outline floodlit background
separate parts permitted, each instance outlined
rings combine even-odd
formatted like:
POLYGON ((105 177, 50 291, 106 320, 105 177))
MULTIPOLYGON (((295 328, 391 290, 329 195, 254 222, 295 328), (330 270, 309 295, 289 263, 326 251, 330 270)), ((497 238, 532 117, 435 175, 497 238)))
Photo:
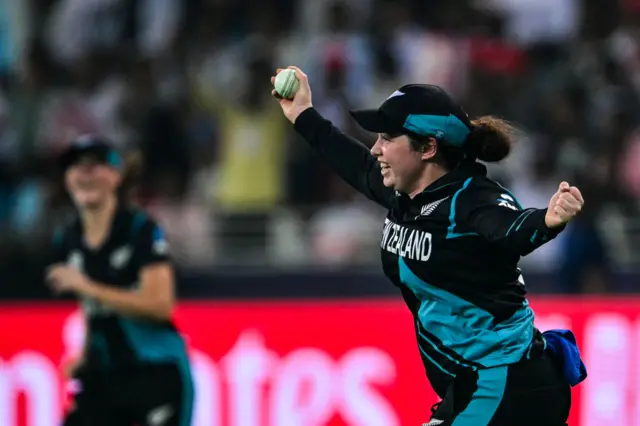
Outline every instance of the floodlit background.
POLYGON ((380 273, 378 246, 385 213, 342 183, 295 134, 270 95, 270 77, 277 67, 297 64, 309 75, 316 108, 339 127, 370 145, 374 138, 356 128, 347 111, 352 108, 376 106, 398 87, 409 82, 441 84, 459 99, 471 116, 493 114, 516 122, 525 132, 513 156, 490 172, 528 207, 544 207, 562 179, 580 187, 586 199, 585 211, 558 239, 522 260, 522 266, 541 329, 565 325, 576 330, 590 371, 590 380, 576 390, 571 426, 603 424, 640 426, 640 296, 632 296, 640 287, 640 0, 5 0, 0 3, 0 322, 0 413, 0 426, 54 426, 63 405, 64 386, 58 379, 58 363, 77 348, 82 335, 72 303, 52 299, 41 279, 53 228, 72 214, 54 158, 76 134, 92 132, 108 135, 130 160, 144 166, 132 197, 166 228, 180 275, 178 322, 192 343, 199 384, 198 426, 409 425, 426 421, 433 398, 425 382, 411 334, 410 320, 394 287, 380 273), (261 372, 257 377, 243 375, 244 368, 261 372))

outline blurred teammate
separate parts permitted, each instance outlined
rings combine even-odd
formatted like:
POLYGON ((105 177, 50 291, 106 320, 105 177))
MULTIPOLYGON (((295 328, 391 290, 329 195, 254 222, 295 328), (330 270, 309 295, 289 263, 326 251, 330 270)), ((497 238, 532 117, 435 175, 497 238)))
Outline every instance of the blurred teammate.
POLYGON ((81 388, 65 421, 65 426, 190 426, 193 402, 193 386, 184 342, 170 321, 174 301, 174 273, 163 231, 143 212, 129 207, 119 200, 117 190, 123 178, 121 157, 105 141, 96 136, 83 136, 74 142, 63 157, 66 187, 77 209, 77 218, 55 237, 56 263, 48 268, 47 279, 55 292, 73 292, 82 302, 87 332, 83 354, 72 372, 81 388))
POLYGON ((357 141, 343 134, 313 108, 310 88, 305 74, 293 67, 300 82, 300 89, 293 100, 279 99, 284 114, 313 148, 353 187, 389 210, 382 233, 381 250, 384 272, 399 289, 412 314, 420 353, 430 382, 442 401, 432 408, 433 414, 427 425, 453 426, 558 426, 566 424, 570 407, 570 387, 587 377, 573 335, 569 330, 557 330, 543 334, 534 327, 534 315, 527 302, 524 281, 518 266, 519 259, 555 237, 581 209, 583 200, 579 190, 564 181, 550 198, 548 209, 524 209, 510 192, 486 176, 486 167, 475 160, 494 162, 504 159, 511 150, 511 128, 503 121, 486 117, 473 121, 440 87, 425 85, 407 85, 394 92, 378 109, 352 112, 353 117, 365 129, 379 135, 371 151, 357 141))

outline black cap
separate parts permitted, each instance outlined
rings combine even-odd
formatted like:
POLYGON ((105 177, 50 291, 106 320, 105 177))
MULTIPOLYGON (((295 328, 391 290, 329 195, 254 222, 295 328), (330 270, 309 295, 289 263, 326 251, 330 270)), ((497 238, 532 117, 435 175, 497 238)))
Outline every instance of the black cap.
POLYGON ((85 155, 92 155, 98 162, 120 169, 122 165, 122 161, 120 156, 107 139, 101 136, 93 134, 89 134, 80 136, 71 141, 70 145, 63 153, 61 157, 61 164, 64 171, 77 162, 85 155))
POLYGON ((472 125, 468 116, 460 105, 455 102, 441 87, 433 85, 411 84, 402 87, 396 91, 376 110, 369 110, 351 111, 351 114, 361 127, 371 132, 394 135, 401 134, 413 134, 419 136, 429 136, 456 146, 462 146, 471 132, 472 125))

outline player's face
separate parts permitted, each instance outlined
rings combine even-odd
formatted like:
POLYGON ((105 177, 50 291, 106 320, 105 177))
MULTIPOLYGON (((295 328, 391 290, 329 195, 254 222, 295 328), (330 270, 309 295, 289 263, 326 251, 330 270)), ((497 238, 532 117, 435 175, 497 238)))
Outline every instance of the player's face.
POLYGON ((407 193, 411 191, 413 183, 417 180, 421 173, 424 166, 422 158, 422 153, 415 151, 411 146, 409 139, 406 135, 402 135, 395 137, 385 134, 379 134, 375 144, 370 151, 377 159, 380 164, 384 185, 398 191, 407 193))
POLYGON ((65 180, 66 186, 75 204, 80 208, 96 208, 103 204, 116 190, 120 182, 120 173, 114 168, 99 161, 94 157, 87 155, 68 168, 65 175, 65 180))

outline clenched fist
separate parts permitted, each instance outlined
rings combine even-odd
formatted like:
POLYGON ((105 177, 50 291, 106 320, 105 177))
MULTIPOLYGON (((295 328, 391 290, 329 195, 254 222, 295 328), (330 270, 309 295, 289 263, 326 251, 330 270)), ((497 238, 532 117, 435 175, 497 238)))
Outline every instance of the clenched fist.
POLYGON ((549 203, 547 212, 545 218, 545 223, 548 228, 554 228, 564 225, 574 218, 581 210, 584 204, 584 200, 580 191, 577 187, 570 186, 567 182, 562 182, 559 187, 557 192, 553 195, 549 203))

